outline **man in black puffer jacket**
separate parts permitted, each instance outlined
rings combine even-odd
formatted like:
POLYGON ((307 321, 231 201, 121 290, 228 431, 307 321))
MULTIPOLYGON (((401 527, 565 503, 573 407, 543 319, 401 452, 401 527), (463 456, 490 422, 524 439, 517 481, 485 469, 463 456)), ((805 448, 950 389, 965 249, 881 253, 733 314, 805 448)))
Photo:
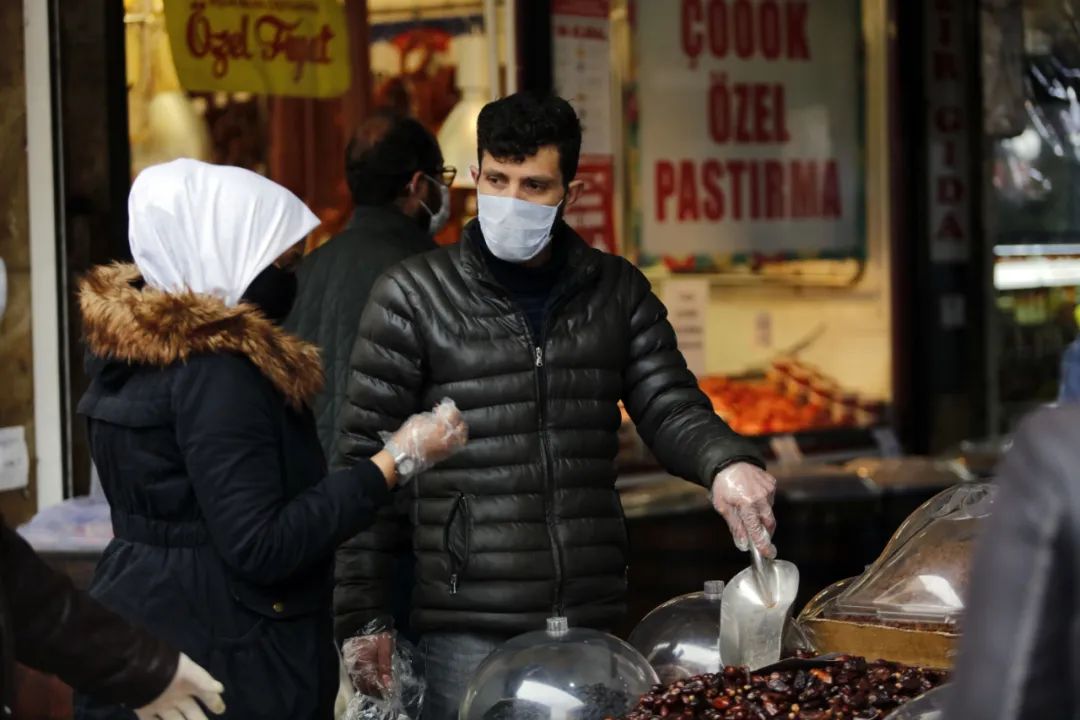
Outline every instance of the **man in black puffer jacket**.
POLYGON ((390 615, 390 584, 399 533, 396 522, 409 522, 417 570, 412 599, 412 628, 420 633, 428 684, 424 720, 453 718, 470 674, 493 648, 513 634, 543 628, 546 617, 565 614, 573 625, 610 628, 625 609, 627 543, 614 466, 622 400, 646 443, 669 472, 708 487, 743 550, 750 541, 771 556, 773 478, 763 471, 753 445, 736 435, 714 412, 686 366, 664 308, 639 270, 626 260, 588 247, 559 217, 581 190, 576 174, 581 138, 579 119, 565 100, 519 94, 488 104, 479 117, 478 221, 468 226, 462 243, 405 261, 378 281, 360 324, 341 422, 340 460, 354 462, 381 449, 380 433, 396 428, 406 416, 450 396, 462 410, 470 428, 470 443, 458 457, 417 479, 397 505, 409 514, 389 515, 339 550, 335 599, 336 633, 363 675, 386 674, 377 661, 380 638, 353 639, 373 620, 390 615))

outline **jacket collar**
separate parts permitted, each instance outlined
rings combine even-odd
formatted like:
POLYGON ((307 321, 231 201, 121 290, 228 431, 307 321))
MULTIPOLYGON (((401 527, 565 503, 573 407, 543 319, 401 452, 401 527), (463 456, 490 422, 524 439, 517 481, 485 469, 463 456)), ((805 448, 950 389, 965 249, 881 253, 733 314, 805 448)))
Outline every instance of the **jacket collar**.
POLYGON ((129 264, 116 264, 93 268, 80 283, 79 300, 88 350, 96 356, 130 364, 166 367, 199 354, 232 353, 246 356, 284 396, 290 405, 297 409, 311 402, 322 389, 324 378, 318 349, 288 334, 267 319, 253 306, 244 303, 231 308, 215 297, 193 293, 171 294, 143 286, 138 268, 129 264))
POLYGON ((346 233, 352 236, 351 241, 358 241, 362 243, 382 243, 399 245, 408 250, 419 253, 437 249, 437 245, 432 237, 417 225, 414 219, 407 216, 394 206, 362 205, 355 208, 349 220, 339 235, 330 241, 332 243, 346 233))
MULTIPOLYGON (((554 229, 558 240, 568 245, 566 266, 556 286, 553 296, 571 292, 588 282, 594 277, 599 266, 600 256, 571 228, 561 219, 554 229)), ((474 219, 465 227, 460 245, 461 266, 465 277, 479 284, 506 292, 492 274, 477 244, 485 242, 478 221, 474 219)))

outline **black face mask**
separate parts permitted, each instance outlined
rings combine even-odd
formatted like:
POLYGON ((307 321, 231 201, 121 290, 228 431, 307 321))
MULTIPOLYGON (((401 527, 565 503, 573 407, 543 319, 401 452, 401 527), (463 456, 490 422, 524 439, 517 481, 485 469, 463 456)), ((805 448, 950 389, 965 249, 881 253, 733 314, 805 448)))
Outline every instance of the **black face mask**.
POLYGON ((244 293, 241 300, 257 306, 272 322, 279 323, 285 319, 291 310, 297 295, 298 285, 296 275, 291 271, 282 269, 272 264, 259 274, 244 293))

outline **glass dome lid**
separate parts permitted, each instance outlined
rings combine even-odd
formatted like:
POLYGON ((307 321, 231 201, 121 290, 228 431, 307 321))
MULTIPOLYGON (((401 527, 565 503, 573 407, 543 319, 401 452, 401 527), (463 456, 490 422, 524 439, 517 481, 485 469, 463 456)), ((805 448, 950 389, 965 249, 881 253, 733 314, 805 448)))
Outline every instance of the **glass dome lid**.
POLYGON ((722 668, 720 645, 720 624, 722 596, 725 585, 723 581, 707 581, 702 591, 677 597, 655 608, 639 623, 629 637, 629 643, 644 656, 656 671, 662 684, 667 684, 698 675, 719 672, 722 668))
POLYGON ((517 636, 498 648, 481 664, 466 690, 458 720, 602 720, 625 715, 643 695, 659 682, 656 674, 643 656, 627 643, 611 635, 593 630, 569 627, 566 617, 548 618, 546 629, 517 636))

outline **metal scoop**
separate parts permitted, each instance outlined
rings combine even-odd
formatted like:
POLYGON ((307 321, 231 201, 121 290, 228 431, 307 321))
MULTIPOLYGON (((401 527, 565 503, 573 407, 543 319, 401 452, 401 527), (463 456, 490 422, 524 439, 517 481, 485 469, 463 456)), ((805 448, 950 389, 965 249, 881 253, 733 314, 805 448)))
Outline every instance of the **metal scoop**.
POLYGON ((755 546, 751 545, 752 565, 739 573, 725 586, 721 608, 721 659, 725 665, 743 665, 755 670, 778 662, 781 655, 784 626, 799 588, 799 571, 793 563, 781 560, 769 560, 762 557, 755 546))

